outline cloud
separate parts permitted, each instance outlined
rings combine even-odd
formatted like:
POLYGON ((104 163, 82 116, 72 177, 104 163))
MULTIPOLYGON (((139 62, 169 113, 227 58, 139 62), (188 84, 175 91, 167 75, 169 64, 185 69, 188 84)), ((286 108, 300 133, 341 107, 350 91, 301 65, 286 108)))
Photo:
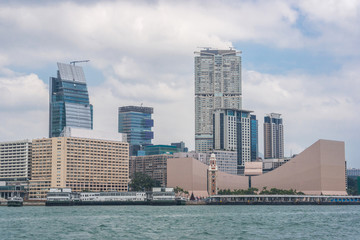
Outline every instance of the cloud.
MULTIPOLYGON (((360 4, 356 1, 317 1, 313 0, 295 1, 249 1, 160 1, 39 1, 16 1, 0 3, 0 91, 0 140, 6 140, 23 134, 35 137, 47 135, 48 107, 47 76, 55 76, 55 62, 69 62, 73 60, 90 59, 89 65, 92 70, 101 72, 104 77, 94 86, 89 85, 90 99, 94 106, 94 128, 112 131, 117 131, 117 107, 125 105, 143 105, 154 107, 155 129, 155 143, 166 143, 183 140, 194 149, 194 52, 199 47, 227 48, 245 43, 257 44, 276 50, 295 50, 327 56, 339 64, 339 70, 310 75, 300 69, 296 73, 290 69, 282 74, 267 74, 251 69, 243 69, 243 105, 245 109, 254 110, 261 122, 265 113, 274 112, 283 113, 287 148, 286 153, 299 151, 319 138, 333 138, 358 143, 354 133, 359 130, 357 126, 359 100, 358 93, 360 87, 358 79, 360 29, 357 24, 360 20, 360 4), (42 80, 39 74, 28 74, 49 65, 54 62, 54 67, 42 80)), ((84 69, 88 79, 93 78, 84 69)), ((245 66, 248 59, 244 58, 245 66)), ((262 124, 259 129, 262 133, 262 124)))
MULTIPOLYGON (((290 74, 284 75, 278 75, 264 74, 253 71, 244 71, 244 87, 243 85, 244 102, 243 107, 246 109, 255 110, 255 114, 258 116, 260 133, 259 139, 263 139, 262 133, 263 123, 263 118, 267 113, 274 112, 281 113, 284 121, 285 129, 285 154, 296 153, 303 150, 313 142, 319 139, 331 139, 345 141, 352 144, 356 142, 357 137, 354 133, 360 130, 358 126, 354 124, 354 120, 359 118, 360 114, 357 110, 359 105, 359 98, 357 94, 352 94, 347 91, 348 87, 344 87, 342 83, 354 83, 353 88, 355 92, 360 88, 359 84, 355 82, 356 71, 360 73, 358 69, 349 66, 334 74, 326 74, 319 76, 290 74), (352 70, 353 74, 349 74, 352 70)), ((260 151, 263 151, 263 142, 259 140, 260 151)))
POLYGON ((26 111, 42 109, 47 105, 48 93, 48 89, 47 85, 34 74, 26 75, 4 77, 0 78, 0 110, 7 110, 26 111))
POLYGON ((10 76, 0 78, 0 137, 0 141, 15 140, 30 138, 43 137, 47 135, 48 123, 48 86, 34 74, 25 75, 21 75, 11 72, 10 76))

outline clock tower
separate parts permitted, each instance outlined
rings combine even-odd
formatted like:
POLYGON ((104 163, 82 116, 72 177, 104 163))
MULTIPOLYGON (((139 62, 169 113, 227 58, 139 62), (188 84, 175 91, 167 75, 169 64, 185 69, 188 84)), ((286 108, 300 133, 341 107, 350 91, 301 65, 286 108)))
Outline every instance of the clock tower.
POLYGON ((214 153, 212 153, 210 157, 208 172, 208 184, 207 182, 208 188, 208 193, 211 197, 211 195, 216 195, 217 193, 217 174, 218 168, 216 164, 216 158, 214 153))

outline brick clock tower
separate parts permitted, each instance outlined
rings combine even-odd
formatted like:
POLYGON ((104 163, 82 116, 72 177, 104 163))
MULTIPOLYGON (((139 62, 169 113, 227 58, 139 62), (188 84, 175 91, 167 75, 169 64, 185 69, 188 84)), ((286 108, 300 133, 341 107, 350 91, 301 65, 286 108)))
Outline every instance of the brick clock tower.
POLYGON ((218 168, 216 164, 216 158, 214 153, 212 153, 210 157, 208 172, 208 185, 207 183, 208 189, 208 193, 211 197, 211 195, 216 195, 217 193, 217 174, 218 168))

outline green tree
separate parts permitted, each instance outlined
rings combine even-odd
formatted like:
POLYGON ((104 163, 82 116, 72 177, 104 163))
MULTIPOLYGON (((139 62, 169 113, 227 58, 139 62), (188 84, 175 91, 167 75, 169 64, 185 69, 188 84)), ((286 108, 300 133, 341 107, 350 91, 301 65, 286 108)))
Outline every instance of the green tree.
POLYGON ((357 190, 358 188, 357 179, 352 177, 348 177, 347 180, 347 193, 350 195, 357 195, 359 194, 357 190))
POLYGON ((189 192, 184 190, 184 189, 177 186, 174 188, 174 192, 177 193, 182 193, 189 194, 189 192))
POLYGON ((138 173, 135 173, 129 185, 132 191, 149 191, 154 187, 160 187, 160 182, 151 178, 151 177, 141 172, 136 172, 138 173))

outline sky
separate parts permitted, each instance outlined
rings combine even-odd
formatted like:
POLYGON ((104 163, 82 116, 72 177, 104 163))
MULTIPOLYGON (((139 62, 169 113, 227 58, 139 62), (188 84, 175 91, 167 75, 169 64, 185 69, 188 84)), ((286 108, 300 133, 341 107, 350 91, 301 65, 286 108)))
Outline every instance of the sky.
POLYGON ((265 114, 273 112, 281 113, 284 122, 285 156, 299 153, 319 139, 345 141, 347 167, 360 169, 360 160, 356 149, 360 146, 359 128, 360 84, 360 0, 303 0, 299 1, 285 0, 160 1, 57 1, 0 1, 0 141, 41 138, 48 136, 48 85, 49 77, 56 76, 57 63, 89 59, 89 63, 80 63, 87 79, 90 101, 94 107, 94 129, 112 132, 117 131, 117 107, 128 105, 140 105, 154 107, 154 144, 163 144, 184 141, 190 150, 194 150, 194 52, 204 47, 223 49, 234 48, 242 52, 242 80, 243 108, 254 111, 259 121, 259 152, 263 153, 263 121, 265 114))

